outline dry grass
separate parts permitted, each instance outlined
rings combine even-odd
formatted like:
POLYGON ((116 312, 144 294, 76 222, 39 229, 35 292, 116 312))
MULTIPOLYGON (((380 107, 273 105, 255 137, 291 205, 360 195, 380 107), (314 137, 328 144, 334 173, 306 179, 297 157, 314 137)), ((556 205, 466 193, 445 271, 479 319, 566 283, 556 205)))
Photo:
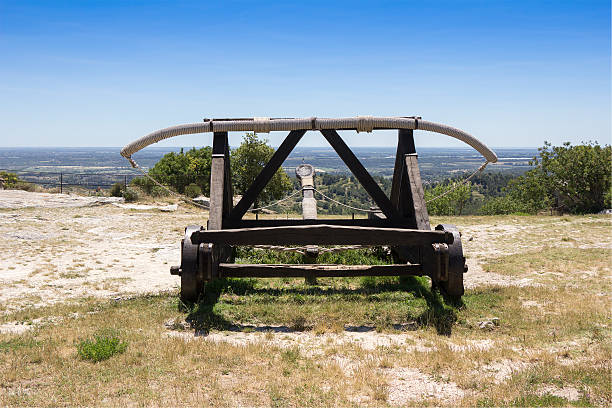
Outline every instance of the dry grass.
POLYGON ((179 240, 185 224, 202 222, 199 212, 186 209, 172 214, 84 208, 65 211, 28 209, 16 211, 19 221, 0 225, 0 234, 37 230, 43 217, 54 233, 35 240, 0 240, 0 250, 14 255, 15 270, 1 269, 12 278, 5 281, 5 290, 19 289, 17 298, 2 298, 0 321, 0 405, 37 406, 76 405, 334 406, 458 406, 607 406, 612 404, 611 375, 610 218, 597 216, 569 217, 469 217, 434 220, 458 223, 462 229, 472 274, 500 277, 491 284, 479 284, 468 290, 460 305, 431 292, 427 279, 321 279, 316 287, 305 286, 302 279, 233 280, 208 291, 213 296, 193 310, 179 310, 174 279, 169 276, 161 294, 145 295, 128 289, 160 267, 167 275, 167 261, 178 261, 163 246, 179 240), (125 351, 97 364, 78 358, 78 343, 108 328, 129 344, 125 351), (479 321, 499 317, 499 325, 490 330, 479 329, 479 321), (529 278, 531 285, 520 287, 500 283, 529 278), (188 317, 205 335, 194 336, 194 329, 182 322, 188 317), (73 233, 94 228, 88 240, 73 233), (21 333, 2 331, 3 326, 24 328, 21 333), (31 262, 31 253, 39 253, 43 261, 31 262), (68 296, 82 286, 89 291, 68 296), (106 244, 104 238, 117 237, 116 243, 106 244), (164 323, 174 321, 170 331, 164 323), (142 247, 126 247, 129 242, 142 247))

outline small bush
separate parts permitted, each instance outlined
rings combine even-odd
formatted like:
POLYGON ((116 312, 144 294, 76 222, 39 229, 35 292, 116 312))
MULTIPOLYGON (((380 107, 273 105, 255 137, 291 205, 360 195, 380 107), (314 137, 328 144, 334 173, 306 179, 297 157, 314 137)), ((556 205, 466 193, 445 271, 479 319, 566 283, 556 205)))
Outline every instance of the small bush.
POLYGON ((139 190, 148 195, 152 197, 165 197, 170 194, 163 188, 157 185, 149 179, 144 177, 136 177, 130 181, 130 186, 135 187, 139 190))
POLYGON ((131 202, 136 201, 140 198, 136 190, 132 188, 127 188, 122 194, 126 202, 131 202))
POLYGON ((0 176, 4 181, 4 188, 11 189, 9 188, 14 188, 15 184, 19 181, 18 177, 15 173, 11 173, 4 171, 0 171, 0 176))
POLYGON ((168 191, 163 188, 156 185, 154 185, 151 189, 149 193, 152 197, 165 197, 169 195, 168 191))
POLYGON ((13 188, 16 189, 31 192, 35 192, 37 189, 37 185, 35 184, 23 181, 18 181, 14 184, 13 188))
POLYGON ((122 197, 123 193, 123 185, 120 183, 114 183, 110 189, 110 192, 109 192, 112 197, 122 197))
POLYGON ((200 187, 194 183, 191 183, 185 187, 185 195, 191 198, 194 198, 201 195, 202 191, 200 187))
POLYGON ((494 215, 521 214, 527 215, 530 209, 529 205, 514 198, 508 195, 491 198, 492 199, 487 200, 480 210, 480 215, 494 215))
POLYGON ((93 339, 87 339, 80 341, 77 347, 79 357, 85 360, 89 360, 95 362, 106 360, 114 355, 123 353, 127 347, 127 342, 121 340, 115 331, 105 331, 98 334, 94 335, 93 339))

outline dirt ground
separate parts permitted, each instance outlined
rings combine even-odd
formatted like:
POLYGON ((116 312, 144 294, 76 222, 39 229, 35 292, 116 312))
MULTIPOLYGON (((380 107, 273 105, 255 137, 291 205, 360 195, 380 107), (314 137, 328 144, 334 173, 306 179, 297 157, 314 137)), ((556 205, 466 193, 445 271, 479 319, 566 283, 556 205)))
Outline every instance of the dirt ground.
MULTIPOLYGON (((176 211, 144 207, 128 208, 112 205, 113 201, 34 193, 0 191, 0 308, 5 314, 29 307, 41 307, 85 298, 124 299, 143 294, 177 291, 180 279, 169 274, 169 266, 180 263, 180 241, 186 225, 204 224, 208 213, 180 205, 176 211)), ((575 271, 571 278, 563 271, 511 274, 490 266, 494 260, 518 254, 537 252, 538 248, 599 249, 612 250, 609 216, 567 217, 488 217, 434 218, 431 223, 458 223, 470 272, 464 276, 467 291, 493 287, 539 288, 568 286, 579 275, 593 296, 604 297, 609 304, 610 268, 604 269, 604 274, 587 269, 575 271)), ((203 336, 184 330, 177 330, 170 324, 169 329, 161 328, 167 337, 182 339, 187 342, 204 341, 241 347, 266 343, 284 349, 299 347, 303 355, 333 361, 345 375, 357 376, 363 364, 351 357, 327 354, 330 345, 357 347, 365 352, 400 346, 403 351, 425 354, 445 347, 452 352, 490 353, 499 345, 494 339, 441 339, 434 345, 428 337, 403 333, 381 333, 369 329, 320 334, 309 331, 292 332, 281 326, 225 332, 211 332, 203 336)), ((451 405, 470 394, 464 386, 403 364, 378 363, 377 372, 387 379, 384 402, 391 405, 405 405, 417 400, 429 400, 451 405)), ((493 360, 486 358, 473 374, 490 379, 492 384, 502 383, 532 364, 528 360, 510 358, 493 360)), ((542 389, 542 393, 572 401, 582 397, 575 387, 551 384, 542 389)), ((49 324, 48 320, 28 322, 9 321, 0 325, 0 334, 22 334, 39 324, 49 324)), ((526 311, 545 309, 547 300, 526 298, 520 303, 526 311)), ((371 402, 375 396, 355 395, 351 400, 358 405, 371 402)), ((54 323, 71 317, 61 316, 54 323)), ((165 209, 168 203, 159 203, 165 209)))
POLYGON ((169 290, 177 288, 177 278, 169 274, 170 265, 180 263, 180 239, 186 225, 205 222, 205 215, 190 209, 170 213, 147 206, 122 208, 111 204, 120 203, 120 199, 74 196, 6 190, 0 192, 0 251, 5 255, 0 260, 0 277, 2 284, 0 303, 5 310, 32 305, 39 306, 86 296, 103 297, 115 297, 169 290))
MULTIPOLYGON (((163 211, 158 209, 176 208, 163 203, 157 206, 124 204, 120 207, 111 204, 120 203, 122 199, 25 192, 16 190, 5 190, 0 192, 0 251, 5 255, 0 260, 0 305, 4 310, 32 305, 38 306, 85 296, 116 297, 178 289, 179 277, 169 275, 169 266, 180 263, 180 242, 186 225, 203 225, 207 218, 207 212, 182 206, 176 211, 163 211)), ((580 241, 559 241, 559 234, 572 235, 572 223, 551 217, 545 223, 534 223, 521 217, 491 224, 477 217, 463 217, 459 226, 469 271, 465 276, 466 290, 484 285, 521 286, 538 284, 533 278, 505 276, 482 268, 483 261, 493 256, 509 255, 554 242, 561 246, 595 247, 612 249, 612 236, 596 234, 580 237, 580 241)), ((601 223, 601 218, 592 218, 593 227, 601 223)))

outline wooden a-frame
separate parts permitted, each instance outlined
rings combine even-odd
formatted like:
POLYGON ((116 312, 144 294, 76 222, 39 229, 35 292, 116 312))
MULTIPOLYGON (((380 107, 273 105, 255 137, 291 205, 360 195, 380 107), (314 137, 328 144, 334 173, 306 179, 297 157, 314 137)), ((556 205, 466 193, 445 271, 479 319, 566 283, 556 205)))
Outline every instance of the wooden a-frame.
MULTIPOLYGON (((345 142, 335 130, 321 130, 322 134, 371 197, 386 218, 373 219, 301 220, 242 220, 243 216, 305 134, 305 130, 291 131, 278 148, 237 204, 233 207, 233 197, 228 138, 228 132, 214 132, 213 137, 213 153, 211 169, 209 230, 299 225, 311 225, 322 224, 371 227, 394 227, 423 230, 431 230, 426 207, 412 130, 399 129, 398 140, 391 192, 390 198, 385 194, 345 142)), ((395 254, 402 262, 420 263, 422 256, 418 248, 402 247, 392 247, 395 254)), ((221 248, 212 256, 222 261, 230 257, 229 253, 221 248)))

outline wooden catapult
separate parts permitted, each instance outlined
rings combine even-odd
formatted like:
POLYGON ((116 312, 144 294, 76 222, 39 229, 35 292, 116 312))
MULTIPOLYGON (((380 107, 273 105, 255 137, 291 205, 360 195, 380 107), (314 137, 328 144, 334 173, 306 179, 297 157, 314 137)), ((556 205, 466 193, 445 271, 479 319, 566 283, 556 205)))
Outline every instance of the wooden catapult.
MULTIPOLYGON (((194 303, 204 291, 206 282, 227 277, 303 277, 307 278, 353 276, 430 276, 433 285, 452 297, 464 294, 463 275, 467 270, 459 231, 454 225, 444 224, 431 228, 425 200, 413 135, 413 130, 424 130, 447 135, 466 142, 480 152, 489 163, 498 160, 494 152, 472 136, 456 128, 423 120, 419 117, 378 117, 363 116, 352 118, 299 118, 206 119, 200 123, 175 126, 152 133, 124 147, 121 154, 137 167, 131 156, 140 149, 158 141, 183 134, 213 132, 209 219, 206 227, 195 225, 187 226, 181 246, 181 265, 171 268, 171 273, 181 278, 181 300, 194 303), (304 219, 247 219, 243 218, 258 196, 307 131, 320 131, 372 199, 380 211, 380 216, 363 219, 316 219, 316 202, 313 216, 306 216, 307 208, 312 213, 311 191, 304 189, 304 219), (392 251, 394 264, 384 265, 264 264, 235 264, 233 257, 235 246, 290 245, 311 247, 341 245, 387 246, 392 251), (233 200, 228 132, 235 131, 272 132, 281 130, 290 131, 274 154, 235 206, 233 200), (336 130, 355 130, 359 132, 370 132, 380 129, 398 129, 398 141, 390 197, 385 194, 336 130)), ((311 174, 298 174, 303 183, 311 174)))

